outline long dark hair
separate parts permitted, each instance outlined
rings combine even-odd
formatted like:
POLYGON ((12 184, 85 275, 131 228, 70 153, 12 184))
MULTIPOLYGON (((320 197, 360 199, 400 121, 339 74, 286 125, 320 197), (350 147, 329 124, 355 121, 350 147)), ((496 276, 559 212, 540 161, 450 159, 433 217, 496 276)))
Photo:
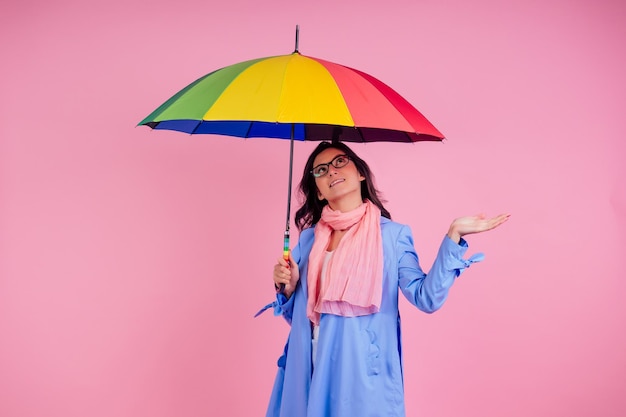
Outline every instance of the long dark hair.
POLYGON ((317 188, 315 178, 311 172, 313 168, 314 159, 322 152, 330 148, 337 149, 347 155, 357 168, 359 174, 366 178, 361 183, 361 194, 363 199, 368 199, 381 210, 381 215, 390 219, 391 216, 387 209, 383 206, 379 191, 375 188, 374 181, 374 177, 367 163, 359 157, 348 146, 341 142, 334 141, 332 142, 321 142, 310 155, 305 166, 302 178, 299 185, 300 198, 304 201, 302 205, 297 211, 295 217, 295 223, 300 231, 317 223, 321 217, 322 209, 328 204, 327 200, 318 200, 317 188))

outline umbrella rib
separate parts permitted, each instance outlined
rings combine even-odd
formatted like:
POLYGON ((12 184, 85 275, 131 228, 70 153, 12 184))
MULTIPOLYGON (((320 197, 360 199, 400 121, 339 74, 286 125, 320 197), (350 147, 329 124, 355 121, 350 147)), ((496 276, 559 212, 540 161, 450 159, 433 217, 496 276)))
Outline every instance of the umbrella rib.
POLYGON ((250 121, 249 125, 246 131, 244 138, 249 138, 250 131, 253 123, 255 122, 251 121, 250 121))
POLYGON ((366 143, 366 141, 364 137, 361 129, 357 128, 356 127, 357 132, 359 135, 361 139, 362 144, 363 143, 366 143))
POLYGON ((192 135, 190 134, 195 134, 195 133, 199 127, 202 123, 202 119, 196 126, 189 134, 192 135))

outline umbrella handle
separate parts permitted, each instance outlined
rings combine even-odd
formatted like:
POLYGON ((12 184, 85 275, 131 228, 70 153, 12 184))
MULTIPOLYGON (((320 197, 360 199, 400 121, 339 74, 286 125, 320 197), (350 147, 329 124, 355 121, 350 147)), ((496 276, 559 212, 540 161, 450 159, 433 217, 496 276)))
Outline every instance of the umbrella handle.
MULTIPOLYGON (((286 262, 287 264, 287 268, 290 268, 290 251, 289 246, 290 234, 289 230, 285 230, 284 237, 283 258, 286 262)), ((276 288, 277 292, 283 292, 285 288, 285 284, 281 284, 276 288)))
POLYGON ((289 230, 286 230, 284 236, 284 240, 283 257, 284 259, 287 263, 288 269, 290 266, 289 259, 289 255, 290 251, 289 246, 290 235, 289 230))

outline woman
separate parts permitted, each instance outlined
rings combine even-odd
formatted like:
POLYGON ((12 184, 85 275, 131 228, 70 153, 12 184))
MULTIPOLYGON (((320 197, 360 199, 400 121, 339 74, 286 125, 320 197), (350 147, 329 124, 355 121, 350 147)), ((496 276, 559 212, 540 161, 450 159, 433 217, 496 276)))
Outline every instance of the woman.
POLYGON ((277 299, 272 305, 276 314, 281 314, 292 327, 283 353, 278 362, 278 371, 266 416, 276 417, 324 417, 405 416, 398 294, 399 290, 414 306, 430 314, 442 306, 455 279, 474 259, 462 260, 468 245, 461 236, 493 229, 508 219, 508 214, 486 219, 482 216, 458 218, 452 223, 428 275, 421 271, 409 227, 391 221, 389 212, 385 209, 374 186, 372 173, 366 163, 341 142, 322 142, 309 156, 299 188, 306 200, 296 214, 296 223, 301 231, 299 242, 290 255, 289 265, 282 257, 274 267, 273 277, 277 292, 277 299))

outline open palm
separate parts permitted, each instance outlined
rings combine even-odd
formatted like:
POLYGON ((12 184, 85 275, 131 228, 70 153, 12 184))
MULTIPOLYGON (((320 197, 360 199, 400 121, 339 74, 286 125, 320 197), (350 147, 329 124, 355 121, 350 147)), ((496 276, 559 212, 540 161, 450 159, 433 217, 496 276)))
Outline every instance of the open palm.
POLYGON ((487 219, 485 214, 478 214, 480 215, 460 217, 454 220, 451 225, 449 231, 448 236, 455 241, 458 242, 460 238, 465 235, 483 232, 493 229, 497 227, 508 220, 511 214, 503 214, 487 219))

